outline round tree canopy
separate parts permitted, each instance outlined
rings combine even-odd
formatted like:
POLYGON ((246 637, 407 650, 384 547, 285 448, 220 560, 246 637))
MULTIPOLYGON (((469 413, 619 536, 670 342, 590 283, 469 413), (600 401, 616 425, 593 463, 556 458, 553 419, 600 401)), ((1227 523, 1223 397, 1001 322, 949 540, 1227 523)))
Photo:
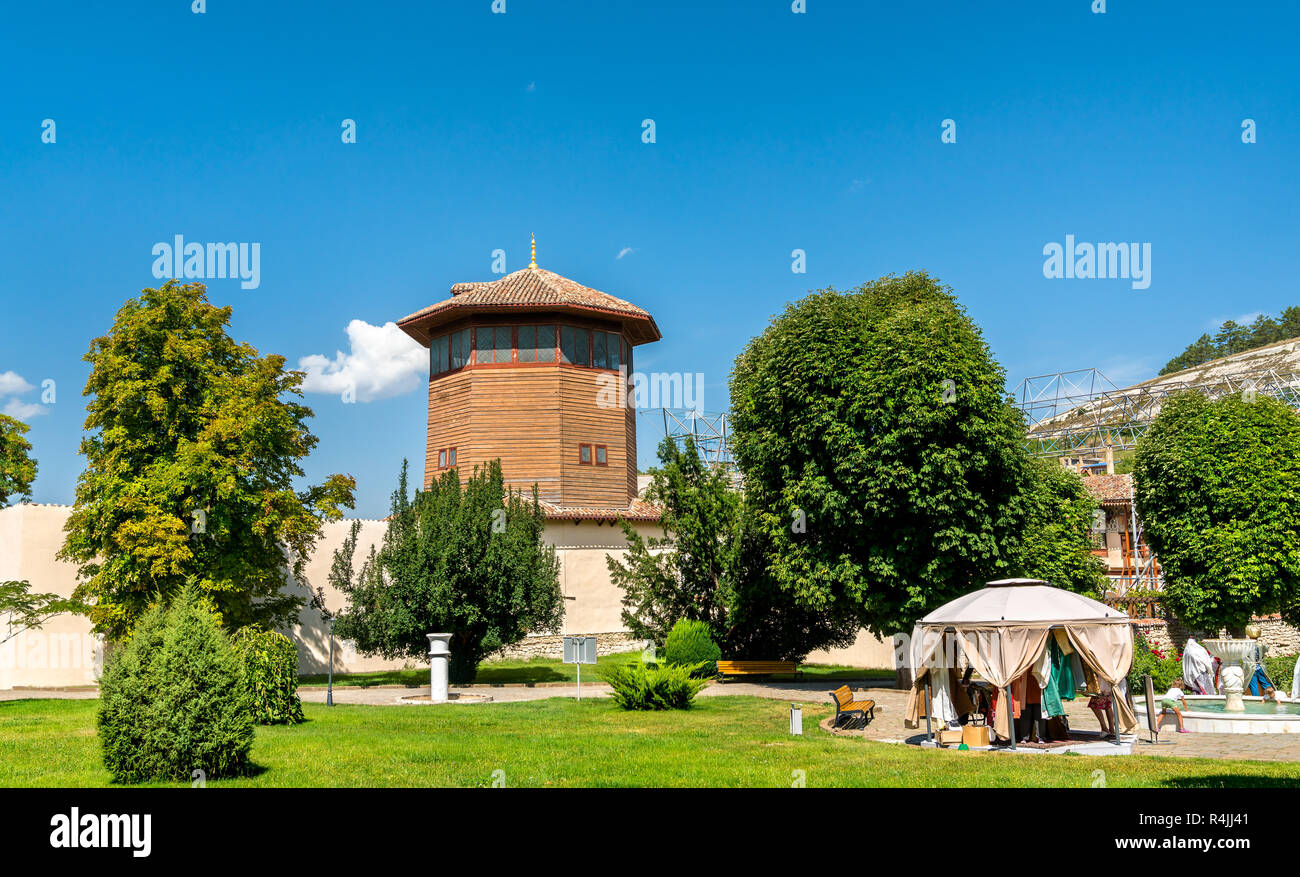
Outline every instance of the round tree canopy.
POLYGON ((989 582, 984 588, 965 595, 947 603, 922 618, 919 627, 980 627, 1062 625, 1081 623, 1098 624, 1128 624, 1130 619, 1121 611, 1084 596, 1052 586, 1045 581, 1034 579, 1006 579, 989 582))

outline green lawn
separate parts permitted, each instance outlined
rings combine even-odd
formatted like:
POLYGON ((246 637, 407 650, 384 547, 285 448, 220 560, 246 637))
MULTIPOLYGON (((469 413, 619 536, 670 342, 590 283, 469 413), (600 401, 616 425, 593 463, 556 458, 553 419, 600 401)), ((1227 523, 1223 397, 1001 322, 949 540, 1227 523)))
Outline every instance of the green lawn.
MULTIPOLYGON (((1095 770, 1104 770, 1107 786, 1225 787, 1300 786, 1300 764, 1149 757, 1020 756, 928 750, 826 735, 814 726, 827 710, 807 704, 804 737, 786 734, 788 704, 761 698, 731 696, 701 698, 690 712, 626 713, 604 698, 576 702, 568 697, 529 702, 437 707, 304 706, 309 721, 301 726, 259 728, 253 751, 256 773, 251 777, 209 783, 215 786, 487 786, 499 770, 509 786, 791 786, 801 773, 808 787, 837 786, 1093 786, 1095 770)), ((0 703, 0 786, 100 786, 109 783, 101 764, 94 723, 96 701, 20 700, 0 703)))
MULTIPOLYGON (((534 684, 548 682, 575 682, 577 666, 549 658, 495 660, 481 664, 475 679, 475 684, 534 684)), ((367 687, 382 685, 428 686, 430 670, 424 667, 409 670, 381 671, 364 673, 334 674, 334 684, 338 686, 367 687)), ((806 681, 837 680, 864 680, 868 678, 894 679, 894 670, 874 670, 835 665, 803 665, 801 678, 806 681)), ((589 665, 582 667, 582 680, 594 682, 599 680, 598 671, 601 667, 640 659, 640 651, 599 655, 596 668, 589 665)), ((325 674, 300 676, 301 684, 324 685, 328 681, 325 674)), ((775 679, 791 679, 796 678, 779 676, 775 679)))

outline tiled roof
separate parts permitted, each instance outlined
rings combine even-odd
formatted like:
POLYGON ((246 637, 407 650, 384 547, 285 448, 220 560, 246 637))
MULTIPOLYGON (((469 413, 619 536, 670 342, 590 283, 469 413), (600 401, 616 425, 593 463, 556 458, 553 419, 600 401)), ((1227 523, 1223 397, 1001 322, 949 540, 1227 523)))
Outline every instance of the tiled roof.
POLYGON ((1095 499, 1100 502, 1127 502, 1131 497, 1132 477, 1129 473, 1117 475, 1091 475, 1083 477, 1084 484, 1095 499))
POLYGON ((627 508, 564 507, 544 501, 540 503, 547 517, 551 519, 564 520, 602 520, 611 521, 621 518, 631 521, 656 521, 660 519, 661 509, 657 506, 638 498, 633 500, 627 508))
POLYGON ((451 288, 451 297, 422 309, 398 321, 398 325, 408 332, 441 316, 464 310, 487 311, 518 308, 539 309, 550 307, 559 309, 596 311, 625 320, 648 324, 635 342, 659 340, 660 333, 650 314, 641 308, 615 296, 590 288, 550 271, 537 268, 525 268, 493 281, 455 283, 451 288))

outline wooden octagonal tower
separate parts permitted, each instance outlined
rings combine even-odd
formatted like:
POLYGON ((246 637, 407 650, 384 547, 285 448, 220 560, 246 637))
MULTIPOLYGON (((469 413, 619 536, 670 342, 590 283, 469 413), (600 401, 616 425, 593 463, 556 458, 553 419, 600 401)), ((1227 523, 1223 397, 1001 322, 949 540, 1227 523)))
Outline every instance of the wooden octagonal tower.
POLYGON ((450 297, 399 320, 400 328, 430 351, 425 485, 452 467, 466 480, 475 466, 499 457, 506 481, 512 487, 529 491, 535 482, 551 517, 605 517, 618 510, 637 512, 636 422, 629 382, 634 347, 662 337, 651 315, 633 304, 537 267, 535 257, 529 267, 493 281, 453 284, 450 297))

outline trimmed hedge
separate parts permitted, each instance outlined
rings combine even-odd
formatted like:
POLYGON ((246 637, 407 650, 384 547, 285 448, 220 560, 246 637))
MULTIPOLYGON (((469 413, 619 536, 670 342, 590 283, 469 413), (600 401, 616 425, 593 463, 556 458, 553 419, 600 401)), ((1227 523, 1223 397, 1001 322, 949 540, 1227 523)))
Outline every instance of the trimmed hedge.
POLYGON ((155 607, 143 616, 127 645, 111 658, 101 680, 97 722, 105 766, 116 783, 137 783, 156 780, 189 781, 199 770, 206 779, 239 775, 247 770, 254 733, 253 714, 244 681, 243 664, 210 608, 197 590, 187 586, 169 609, 155 607))
POLYGON ((232 636, 232 644, 243 662, 245 674, 245 686, 251 702, 255 721, 262 725, 302 723, 305 719, 298 693, 297 651, 291 640, 279 632, 263 630, 255 626, 247 626, 232 636))
POLYGON ((721 649, 713 640, 709 626, 705 622, 683 619, 679 619, 670 630, 665 640, 662 657, 666 663, 677 665, 700 665, 693 675, 700 677, 714 677, 717 673, 716 661, 721 657, 721 649))

